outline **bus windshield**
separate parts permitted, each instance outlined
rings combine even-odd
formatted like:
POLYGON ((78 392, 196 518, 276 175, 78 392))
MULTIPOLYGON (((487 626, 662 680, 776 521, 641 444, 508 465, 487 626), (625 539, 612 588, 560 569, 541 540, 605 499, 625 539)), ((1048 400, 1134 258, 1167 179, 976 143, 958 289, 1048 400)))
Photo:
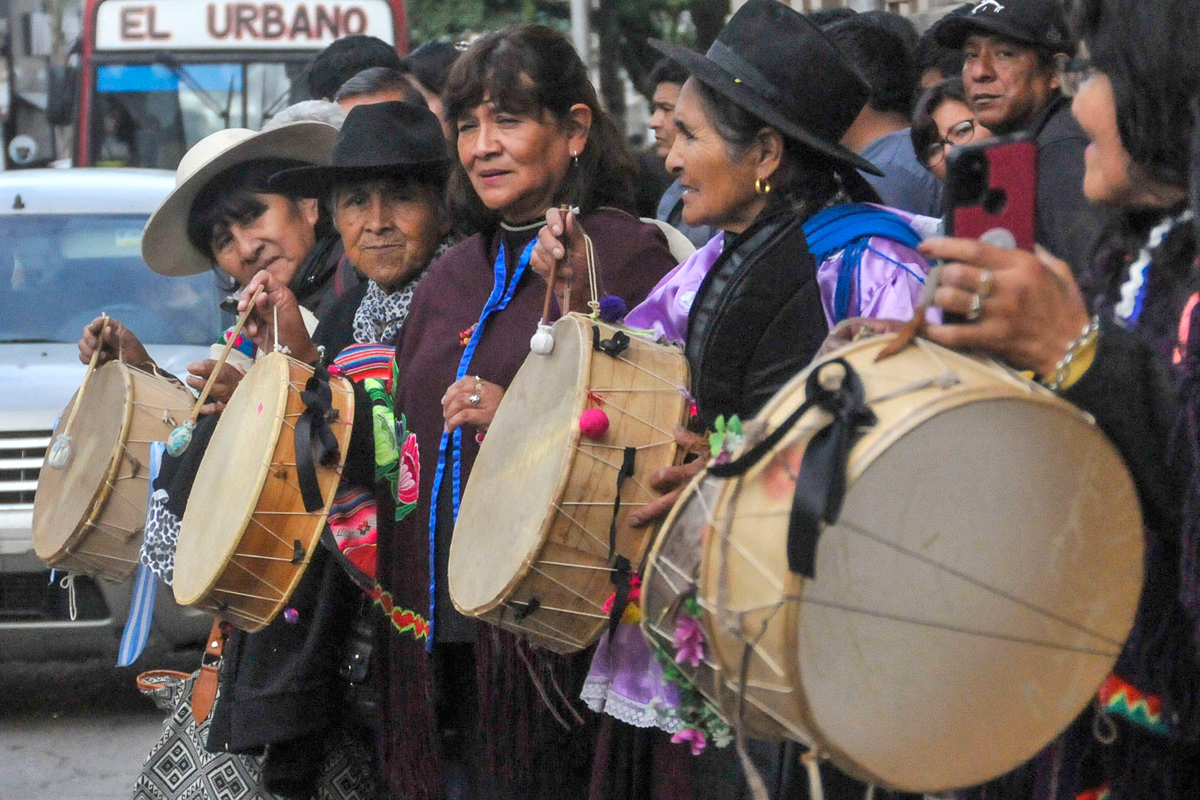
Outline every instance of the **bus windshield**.
POLYGON ((99 166, 129 166, 175 169, 184 153, 204 136, 229 127, 260 129, 273 115, 291 102, 291 86, 304 70, 304 63, 253 61, 217 63, 180 63, 164 53, 157 64, 100 64, 96 70, 97 112, 92 115, 91 162, 99 166))

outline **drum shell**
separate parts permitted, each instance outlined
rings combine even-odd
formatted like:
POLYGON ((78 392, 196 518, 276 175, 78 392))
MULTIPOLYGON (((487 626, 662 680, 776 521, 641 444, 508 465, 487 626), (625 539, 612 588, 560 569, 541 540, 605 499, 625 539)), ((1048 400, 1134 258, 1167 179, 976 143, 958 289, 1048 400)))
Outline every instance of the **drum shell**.
MULTIPOLYGON (((714 505, 714 530, 704 545, 699 592, 712 654, 737 697, 743 654, 753 641, 745 675, 747 704, 763 709, 795 739, 821 751, 846 772, 872 783, 912 792, 938 792, 984 782, 1032 758, 1084 708, 1112 667, 1132 624, 1142 581, 1142 522, 1133 483, 1114 448, 1081 411, 1005 370, 922 341, 876 366, 872 360, 890 337, 875 337, 835 352, 858 370, 877 421, 851 449, 845 503, 837 524, 826 526, 819 539, 814 580, 789 572, 784 558, 791 498, 806 443, 830 416, 811 410, 765 459, 740 478, 729 479, 714 505), (925 379, 930 385, 874 403, 870 400, 925 379), (994 446, 1006 440, 1012 453, 994 446)), ((770 431, 802 402, 809 368, 780 391, 756 418, 770 431)))
POLYGON ((632 528, 625 523, 630 510, 658 496, 649 487, 650 475, 682 458, 672 428, 686 422, 690 404, 682 390, 687 384, 687 364, 680 350, 631 336, 630 347, 616 358, 593 349, 593 327, 603 340, 612 337, 618 328, 572 313, 554 323, 555 350, 548 357, 531 353, 510 385, 482 444, 464 493, 451 544, 448 573, 450 594, 456 608, 561 654, 578 651, 595 641, 608 624, 608 614, 602 607, 614 591, 608 557, 609 526, 612 519, 617 475, 626 445, 638 447, 632 475, 623 483, 621 508, 616 520, 615 553, 626 557, 637 570, 654 530, 632 528), (606 434, 594 442, 581 435, 578 421, 586 407, 604 408, 610 423, 606 434), (519 620, 519 612, 536 598, 538 609, 519 620), (552 386, 565 386, 562 396, 546 392, 552 386), (528 469, 521 458, 537 461, 528 469))
POLYGON ((313 374, 313 368, 277 352, 258 360, 238 386, 218 422, 198 470, 179 533, 173 589, 180 605, 200 607, 250 633, 264 628, 284 608, 318 545, 346 457, 354 416, 354 391, 347 378, 329 377, 333 407, 338 416, 328 423, 339 444, 336 465, 314 465, 324 504, 318 511, 306 513, 296 478, 293 426, 305 408, 300 392, 313 374), (294 542, 303 550, 301 558, 295 558, 294 542))
MULTIPOLYGON (((150 442, 163 441, 187 415, 195 397, 184 385, 115 361, 101 366, 88 382, 87 392, 70 434, 72 455, 65 469, 59 471, 43 464, 35 497, 32 529, 36 555, 52 567, 115 581, 128 580, 137 568, 142 542, 149 491, 150 442)), ((51 439, 51 445, 63 430, 79 395, 75 395, 62 412, 51 439)))
MULTIPOLYGON (((652 647, 673 655, 674 632, 684 597, 696 597, 705 540, 710 536, 705 505, 716 501, 723 487, 723 482, 702 472, 694 478, 675 504, 656 535, 646 563, 641 589, 642 631, 652 647)), ((697 668, 684 663, 676 665, 692 687, 731 723, 739 718, 738 699, 720 664, 714 659, 710 648, 705 648, 704 657, 697 668)), ((740 711, 740 723, 748 737, 777 741, 788 738, 787 729, 761 709, 751 699, 740 711)))

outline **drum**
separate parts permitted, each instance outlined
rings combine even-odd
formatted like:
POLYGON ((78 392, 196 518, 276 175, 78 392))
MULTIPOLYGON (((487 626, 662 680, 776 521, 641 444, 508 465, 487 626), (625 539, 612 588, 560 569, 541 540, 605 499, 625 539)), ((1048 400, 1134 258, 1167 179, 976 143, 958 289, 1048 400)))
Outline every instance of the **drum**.
POLYGON ((625 522, 630 510, 657 497, 648 480, 657 469, 675 464, 679 454, 672 427, 687 421, 687 363, 678 348, 659 345, 578 314, 569 314, 553 324, 554 350, 548 355, 530 354, 508 388, 482 445, 462 497, 449 555, 448 578, 452 602, 461 613, 483 619, 559 653, 576 652, 596 640, 608 622, 604 602, 614 594, 614 568, 624 560, 636 570, 653 530, 630 528, 625 522), (606 412, 608 429, 596 439, 580 434, 580 415, 594 407, 606 412))
MULTIPOLYGON (((697 590, 710 657, 729 690, 720 700, 744 694, 745 703, 861 780, 905 791, 936 792, 981 783, 1028 761, 1077 716, 1109 673, 1132 626, 1142 581, 1144 541, 1135 487, 1119 455, 1087 415, 1041 388, 996 365, 950 351, 921 340, 880 364, 873 361, 890 335, 853 342, 830 356, 843 359, 861 377, 866 405, 877 417, 850 449, 844 502, 835 523, 822 525, 809 578, 788 569, 789 516, 806 449, 833 416, 811 407, 759 462, 707 500, 697 590)), ((806 400, 813 369, 822 383, 846 372, 824 359, 787 384, 756 417, 772 432, 806 400)), ((725 714, 736 720, 736 705, 725 702, 725 714)))
POLYGON ((258 360, 239 384, 217 424, 200 465, 179 532, 173 587, 177 603, 203 608, 250 633, 262 629, 284 608, 318 545, 346 455, 354 417, 354 397, 351 383, 343 377, 316 378, 313 368, 279 353, 272 353, 258 360), (313 451, 323 438, 331 445, 324 455, 313 451))
POLYGON ((72 432, 71 457, 64 469, 41 468, 35 498, 32 527, 35 554, 52 567, 118 581, 130 579, 138 564, 149 492, 150 443, 164 440, 187 415, 195 397, 184 385, 118 362, 103 365, 91 377, 81 401, 77 394, 63 411, 50 441, 58 439, 76 402, 81 403, 72 432))

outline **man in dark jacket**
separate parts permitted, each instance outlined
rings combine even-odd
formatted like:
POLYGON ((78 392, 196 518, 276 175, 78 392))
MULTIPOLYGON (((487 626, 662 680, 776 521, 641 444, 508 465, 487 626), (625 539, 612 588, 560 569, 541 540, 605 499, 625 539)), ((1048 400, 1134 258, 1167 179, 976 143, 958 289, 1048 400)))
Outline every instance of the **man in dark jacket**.
POLYGON ((966 15, 946 19, 937 30, 938 43, 963 50, 964 62, 962 74, 968 101, 979 122, 997 135, 1026 131, 1033 136, 1037 147, 1036 241, 1079 271, 1088 263, 1107 214, 1099 207, 1089 204, 1083 194, 1084 152, 1089 140, 1070 113, 1070 101, 1059 92, 1059 64, 1074 55, 1074 48, 1059 3, 1054 0, 982 0, 966 15))

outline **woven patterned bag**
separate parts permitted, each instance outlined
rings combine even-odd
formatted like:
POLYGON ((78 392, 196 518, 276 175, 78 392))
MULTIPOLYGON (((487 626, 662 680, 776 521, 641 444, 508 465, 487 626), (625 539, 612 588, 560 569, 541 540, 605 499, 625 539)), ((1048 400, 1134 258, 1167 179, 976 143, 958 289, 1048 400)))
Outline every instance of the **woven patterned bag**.
MULTIPOLYGON (((283 800, 262 788, 262 769, 264 757, 210 752, 205 749, 209 728, 208 720, 198 725, 193 718, 191 696, 196 675, 164 669, 141 673, 137 679, 138 688, 169 715, 164 722, 162 734, 147 756, 134 788, 133 800, 283 800)), ((331 730, 315 800, 375 800, 375 785, 370 769, 370 757, 365 747, 342 729, 331 730)))

